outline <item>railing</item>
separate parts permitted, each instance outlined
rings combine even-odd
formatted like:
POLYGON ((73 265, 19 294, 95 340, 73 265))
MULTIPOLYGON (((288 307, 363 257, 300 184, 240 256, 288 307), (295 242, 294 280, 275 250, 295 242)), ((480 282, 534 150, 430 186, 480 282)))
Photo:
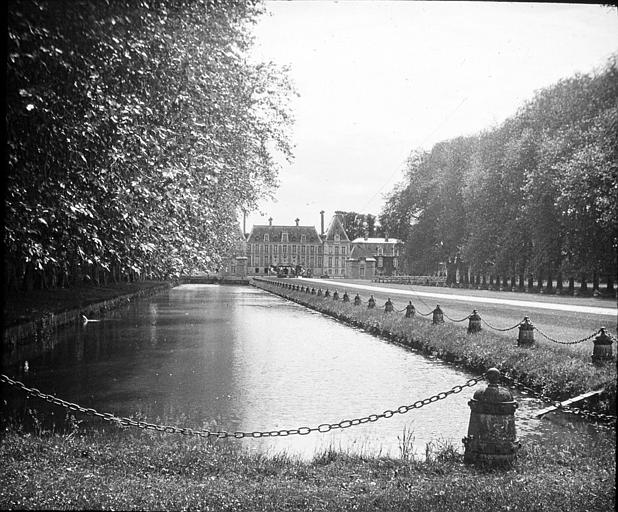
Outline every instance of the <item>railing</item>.
POLYGON ((402 284, 413 285, 436 286, 446 286, 446 276, 411 276, 402 275, 398 276, 375 276, 372 281, 379 283, 402 284))

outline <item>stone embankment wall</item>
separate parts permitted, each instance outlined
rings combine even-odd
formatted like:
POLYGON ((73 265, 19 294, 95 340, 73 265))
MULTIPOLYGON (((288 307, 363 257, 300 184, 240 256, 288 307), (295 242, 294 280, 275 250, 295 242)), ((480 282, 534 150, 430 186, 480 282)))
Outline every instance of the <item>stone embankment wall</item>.
POLYGON ((75 322, 81 322, 81 315, 88 317, 96 316, 102 312, 112 310, 128 303, 137 298, 152 296, 168 290, 179 283, 167 282, 127 294, 123 294, 107 300, 56 313, 50 313, 38 319, 4 329, 3 334, 3 345, 10 347, 29 342, 34 338, 38 338, 46 332, 51 331, 63 325, 75 322))

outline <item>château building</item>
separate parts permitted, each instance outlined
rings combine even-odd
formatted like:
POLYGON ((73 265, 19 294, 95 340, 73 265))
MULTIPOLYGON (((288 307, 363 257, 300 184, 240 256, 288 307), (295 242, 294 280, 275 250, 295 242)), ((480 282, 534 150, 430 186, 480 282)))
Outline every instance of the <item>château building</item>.
POLYGON ((324 228, 324 213, 322 210, 320 234, 314 226, 300 225, 300 221, 297 217, 294 225, 272 225, 272 217, 267 225, 254 225, 246 236, 240 230, 233 250, 224 260, 221 271, 224 275, 243 277, 259 275, 303 275, 309 277, 321 277, 371 279, 377 274, 391 275, 397 271, 400 246, 400 241, 396 239, 382 238, 360 238, 350 241, 344 226, 344 212, 336 211, 326 230, 324 228))

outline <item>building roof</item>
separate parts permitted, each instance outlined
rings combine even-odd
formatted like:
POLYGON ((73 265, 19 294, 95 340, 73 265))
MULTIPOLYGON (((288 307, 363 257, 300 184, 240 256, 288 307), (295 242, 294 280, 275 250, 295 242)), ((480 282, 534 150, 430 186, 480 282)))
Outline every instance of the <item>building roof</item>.
POLYGON ((340 213, 336 213, 331 221, 326 233, 325 240, 328 241, 333 242, 336 234, 338 234, 341 242, 349 242, 349 239, 345 230, 342 220, 342 216, 340 213))
POLYGON ((367 248, 360 246, 354 246, 350 254, 349 259, 355 260, 359 260, 363 259, 367 261, 376 261, 374 257, 374 253, 367 248))
POLYGON ((290 226, 262 225, 254 225, 247 240, 248 243, 263 243, 265 234, 269 234, 269 242, 273 243, 281 243, 283 233, 288 233, 288 239, 289 243, 300 243, 301 235, 306 235, 306 244, 320 244, 321 240, 314 226, 300 226, 294 225, 290 226))
POLYGON ((401 240, 389 237, 388 239, 382 238, 366 238, 360 237, 353 240, 352 243, 357 244, 394 244, 401 243, 401 240))

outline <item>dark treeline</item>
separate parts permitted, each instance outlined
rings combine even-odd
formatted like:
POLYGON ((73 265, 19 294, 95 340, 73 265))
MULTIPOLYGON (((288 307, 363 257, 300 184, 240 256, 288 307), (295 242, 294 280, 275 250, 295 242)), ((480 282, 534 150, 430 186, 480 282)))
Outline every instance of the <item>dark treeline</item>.
POLYGON ((8 166, 5 195, 4 236, 4 283, 11 290, 66 286, 77 282, 161 278, 217 267, 222 253, 232 244, 240 210, 253 210, 258 200, 271 194, 278 173, 274 154, 291 155, 286 132, 290 119, 287 101, 290 91, 285 72, 269 64, 252 63, 247 57, 251 42, 247 29, 262 9, 252 2, 225 0, 78 0, 67 2, 36 0, 11 0, 8 7, 6 127, 8 166))
POLYGON ((438 143, 429 152, 413 152, 407 162, 404 181, 390 193, 380 217, 383 228, 406 242, 408 272, 412 274, 431 274, 438 271, 440 262, 447 267, 450 281, 458 273, 460 282, 479 285, 486 279, 501 285, 508 279, 509 286, 527 286, 534 279, 561 286, 563 280, 575 280, 597 287, 600 278, 607 279, 611 287, 616 275, 618 164, 618 72, 615 55, 601 71, 588 75, 577 75, 540 91, 513 116, 498 127, 475 136, 459 138, 438 143))

